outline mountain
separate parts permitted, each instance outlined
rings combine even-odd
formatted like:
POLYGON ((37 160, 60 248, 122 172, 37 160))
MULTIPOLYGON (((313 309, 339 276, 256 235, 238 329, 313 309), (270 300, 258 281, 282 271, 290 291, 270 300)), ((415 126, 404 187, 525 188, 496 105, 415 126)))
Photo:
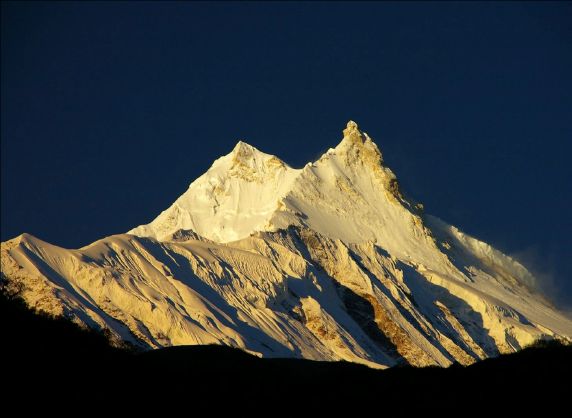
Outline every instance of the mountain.
POLYGON ((380 150, 370 137, 350 121, 339 144, 301 169, 290 168, 285 162, 240 141, 230 154, 220 158, 167 209, 149 224, 136 227, 127 233, 111 236, 79 249, 64 249, 25 234, 1 244, 2 279, 5 290, 19 293, 30 307, 97 329, 105 329, 113 338, 146 348, 215 344, 235 347, 261 357, 289 357, 319 360, 344 360, 379 368, 402 364, 446 366, 456 362, 466 365, 486 358, 519 350, 539 339, 572 341, 572 322, 536 292, 535 278, 518 262, 439 219, 423 213, 423 206, 404 196, 394 174, 385 164, 380 150))

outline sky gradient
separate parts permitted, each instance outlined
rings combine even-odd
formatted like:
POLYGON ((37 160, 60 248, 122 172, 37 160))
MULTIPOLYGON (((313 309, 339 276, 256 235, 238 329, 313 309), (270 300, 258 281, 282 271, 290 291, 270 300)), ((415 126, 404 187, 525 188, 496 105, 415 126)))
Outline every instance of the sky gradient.
POLYGON ((1 240, 27 232, 56 245, 73 248, 150 221, 173 202, 217 157, 229 153, 239 138, 298 167, 337 144, 347 121, 352 118, 375 140, 406 193, 423 203, 429 212, 517 258, 543 279, 551 295, 562 305, 572 307, 572 223, 570 219, 572 167, 572 3, 518 3, 293 3, 141 3, 1 2, 1 240))

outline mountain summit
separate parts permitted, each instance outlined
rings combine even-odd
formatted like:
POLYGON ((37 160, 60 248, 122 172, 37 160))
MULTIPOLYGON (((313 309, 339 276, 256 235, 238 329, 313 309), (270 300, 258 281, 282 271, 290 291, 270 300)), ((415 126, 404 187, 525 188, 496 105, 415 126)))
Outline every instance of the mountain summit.
POLYGON ((168 208, 148 224, 136 227, 126 234, 110 236, 78 250, 65 250, 26 234, 1 244, 3 285, 19 290, 29 305, 92 327, 107 329, 114 337, 150 348, 189 344, 221 344, 240 348, 260 356, 352 361, 375 367, 386 367, 402 363, 445 366, 455 362, 464 364, 519 349, 538 339, 572 340, 572 322, 535 292, 535 279, 520 263, 435 217, 424 214, 422 206, 403 196, 395 175, 385 164, 378 146, 350 120, 338 145, 298 170, 240 140, 229 154, 218 159, 168 208))
MULTIPOLYGON (((389 193, 388 199, 395 202, 399 195, 395 177, 391 171, 382 165, 381 154, 377 146, 366 133, 359 130, 355 122, 349 121, 339 144, 327 152, 315 162, 308 163, 303 169, 293 169, 275 156, 264 153, 240 140, 230 154, 215 161, 209 170, 190 185, 188 190, 170 207, 149 224, 140 226, 128 232, 140 236, 150 236, 160 239, 182 229, 191 229, 209 239, 219 242, 227 242, 244 238, 257 231, 278 229, 293 224, 299 224, 313 214, 314 223, 333 215, 329 207, 322 207, 319 215, 311 208, 305 212, 296 210, 303 206, 314 206, 317 200, 326 202, 339 198, 353 199, 357 194, 366 197, 372 194, 372 187, 376 188, 375 193, 389 193), (355 181, 367 179, 376 183, 364 191, 359 190, 362 186, 355 181), (311 191, 317 192, 320 196, 312 196, 311 191)), ((329 230, 332 226, 328 219, 328 227, 321 231, 335 238, 349 238, 347 232, 329 230)), ((336 205, 334 212, 346 211, 355 205, 350 201, 336 205)), ((379 232, 375 226, 367 226, 367 235, 379 232)), ((355 236, 354 240, 360 241, 364 238, 355 236)))
POLYGON ((262 230, 275 210, 281 197, 286 194, 300 170, 293 169, 276 157, 262 152, 247 143, 239 141, 230 154, 216 160, 206 173, 193 182, 185 193, 149 224, 140 226, 128 232, 140 236, 147 236, 162 239, 181 229, 192 230, 206 238, 219 242, 227 242, 245 238, 255 231, 262 230))

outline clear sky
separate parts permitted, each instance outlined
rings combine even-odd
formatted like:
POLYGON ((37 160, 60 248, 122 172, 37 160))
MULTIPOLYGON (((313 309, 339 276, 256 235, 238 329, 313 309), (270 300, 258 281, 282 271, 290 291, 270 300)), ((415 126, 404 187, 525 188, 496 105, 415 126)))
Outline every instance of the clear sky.
POLYGON ((547 281, 555 298, 572 306, 572 223, 570 219, 572 167, 572 2, 406 3, 263 3, 101 2, 97 3, 1 2, 1 240, 26 232, 63 247, 77 247, 147 222, 171 204, 217 157, 229 153, 239 138, 298 167, 338 143, 347 120, 353 119, 374 138, 407 193, 423 203, 428 211, 516 257, 547 281))

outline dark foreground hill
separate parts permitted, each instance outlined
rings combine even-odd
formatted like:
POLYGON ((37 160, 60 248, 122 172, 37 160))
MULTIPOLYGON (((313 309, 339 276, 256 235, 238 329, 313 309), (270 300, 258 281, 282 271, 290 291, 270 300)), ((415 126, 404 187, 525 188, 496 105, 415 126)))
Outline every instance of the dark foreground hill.
POLYGON ((24 399, 46 402, 45 407, 76 402, 102 406, 100 402, 121 401, 141 406, 141 400, 149 401, 149 407, 171 404, 173 399, 184 399, 186 407, 206 406, 217 409, 256 408, 257 402, 272 403, 278 408, 293 408, 308 405, 325 410, 334 410, 340 407, 366 407, 372 403, 435 410, 460 406, 481 409, 502 407, 510 410, 525 409, 529 407, 567 411, 571 394, 572 347, 553 342, 540 343, 517 353, 483 361, 469 367, 453 366, 446 369, 402 367, 381 371, 350 363, 336 363, 289 359, 261 359, 238 350, 220 346, 183 346, 141 353, 127 347, 120 348, 112 347, 105 336, 95 331, 81 329, 65 319, 55 319, 31 312, 19 301, 1 296, 0 301, 0 318, 2 341, 1 383, 3 399, 12 401, 24 399))

